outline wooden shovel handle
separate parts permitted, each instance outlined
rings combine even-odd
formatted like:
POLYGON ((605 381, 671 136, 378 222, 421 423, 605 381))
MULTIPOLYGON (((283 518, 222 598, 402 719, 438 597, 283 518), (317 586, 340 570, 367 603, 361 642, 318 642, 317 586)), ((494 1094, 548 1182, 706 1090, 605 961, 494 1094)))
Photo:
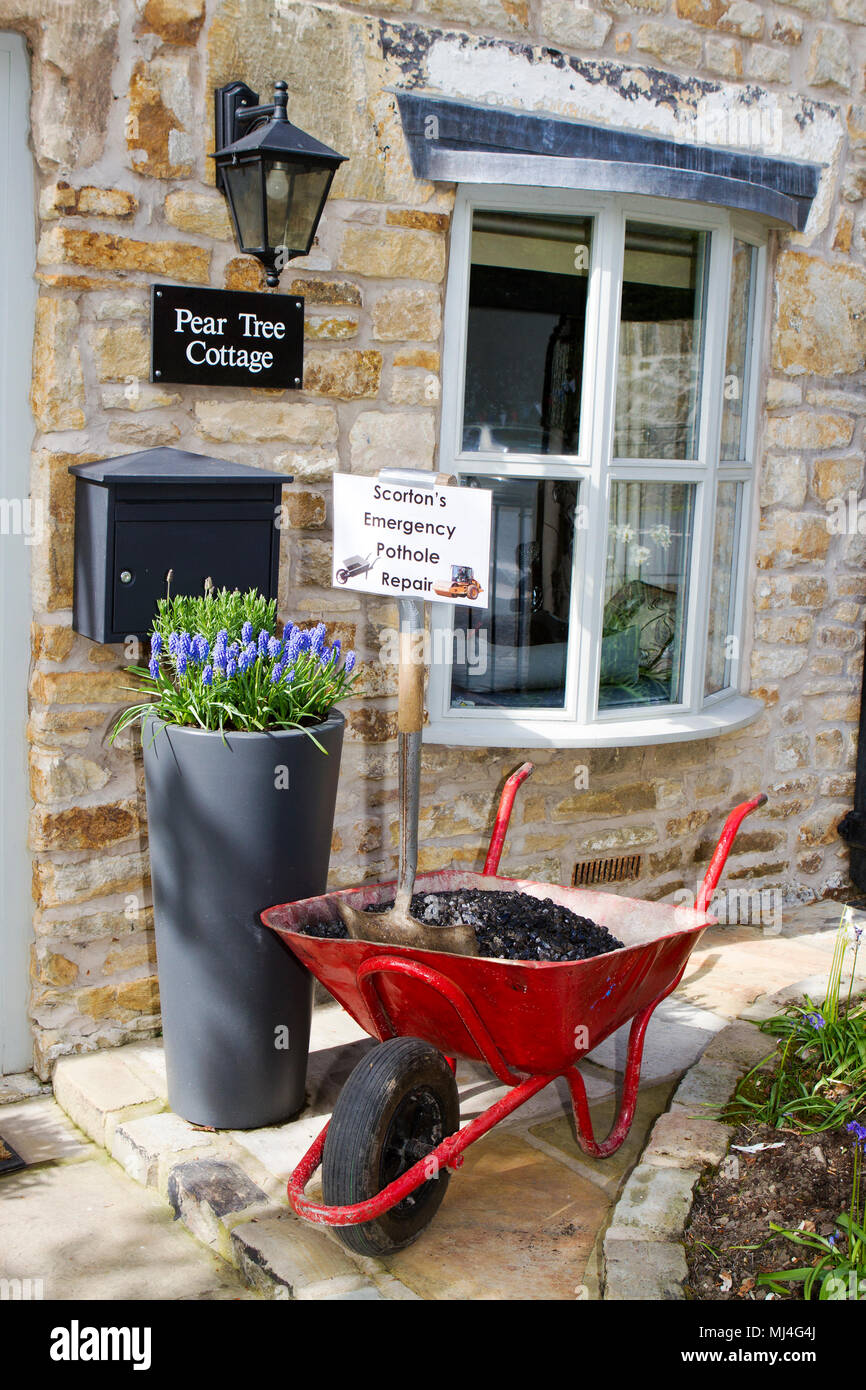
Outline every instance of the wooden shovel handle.
POLYGON ((398 732, 409 733, 420 731, 423 727, 424 717, 424 676, 423 643, 413 644, 413 635, 401 625, 399 639, 398 698, 398 732))

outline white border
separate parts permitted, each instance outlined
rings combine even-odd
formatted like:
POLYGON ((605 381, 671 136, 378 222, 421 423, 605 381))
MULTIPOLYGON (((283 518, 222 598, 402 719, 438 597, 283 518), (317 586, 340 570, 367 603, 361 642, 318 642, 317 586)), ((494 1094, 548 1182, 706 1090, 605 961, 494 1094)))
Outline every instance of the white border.
MULTIPOLYGON (((28 1013, 32 903, 27 835, 29 800, 27 757, 27 686, 30 663, 30 551, 22 536, 2 535, 0 539, 0 624, 3 644, 0 665, 0 796, 4 813, 0 838, 0 1074, 28 1069, 32 1064, 33 1045, 28 1013)), ((0 62, 3 66, 6 99, 0 120, 0 216, 3 222, 0 264, 0 386, 0 495, 25 499, 30 493, 30 457, 34 428, 28 401, 35 306, 35 221, 33 162, 29 144, 29 62, 24 40, 16 34, 0 33, 0 62)))

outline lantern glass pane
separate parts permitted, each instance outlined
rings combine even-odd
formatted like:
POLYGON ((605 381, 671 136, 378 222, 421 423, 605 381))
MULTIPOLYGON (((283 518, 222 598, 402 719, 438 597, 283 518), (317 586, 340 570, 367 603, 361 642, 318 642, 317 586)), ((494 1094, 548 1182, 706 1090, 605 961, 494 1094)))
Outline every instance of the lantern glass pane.
POLYGON ((233 165, 223 165, 223 173, 237 226, 241 249, 245 251, 263 249, 265 245, 262 212, 261 166, 257 160, 233 165))
POLYGON ((288 255, 306 254, 314 232, 332 175, 330 167, 307 167, 286 162, 269 163, 266 178, 268 233, 268 245, 274 249, 285 248, 288 255))

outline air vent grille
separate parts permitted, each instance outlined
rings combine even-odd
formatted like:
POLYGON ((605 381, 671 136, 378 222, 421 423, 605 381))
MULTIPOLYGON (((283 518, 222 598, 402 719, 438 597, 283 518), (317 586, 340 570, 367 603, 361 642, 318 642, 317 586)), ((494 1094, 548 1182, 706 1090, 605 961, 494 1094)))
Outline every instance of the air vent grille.
POLYGON ((597 859, 576 863, 572 878, 572 885, 576 887, 593 886, 636 879, 640 876, 642 855, 636 854, 603 859, 597 859))

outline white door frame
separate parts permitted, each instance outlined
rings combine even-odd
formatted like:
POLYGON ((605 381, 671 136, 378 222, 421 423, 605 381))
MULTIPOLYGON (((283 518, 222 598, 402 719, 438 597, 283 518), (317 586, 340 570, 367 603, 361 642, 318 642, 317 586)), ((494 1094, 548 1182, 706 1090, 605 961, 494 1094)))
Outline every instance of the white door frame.
POLYGON ((39 521, 30 507, 30 458, 34 429, 29 400, 35 297, 35 218, 33 162, 29 141, 29 65, 25 41, 16 34, 0 33, 0 838, 0 1074, 28 1069, 32 1064, 33 1041, 28 1014, 32 906, 27 831, 30 804, 27 762, 27 689, 30 660, 30 551, 39 521))

